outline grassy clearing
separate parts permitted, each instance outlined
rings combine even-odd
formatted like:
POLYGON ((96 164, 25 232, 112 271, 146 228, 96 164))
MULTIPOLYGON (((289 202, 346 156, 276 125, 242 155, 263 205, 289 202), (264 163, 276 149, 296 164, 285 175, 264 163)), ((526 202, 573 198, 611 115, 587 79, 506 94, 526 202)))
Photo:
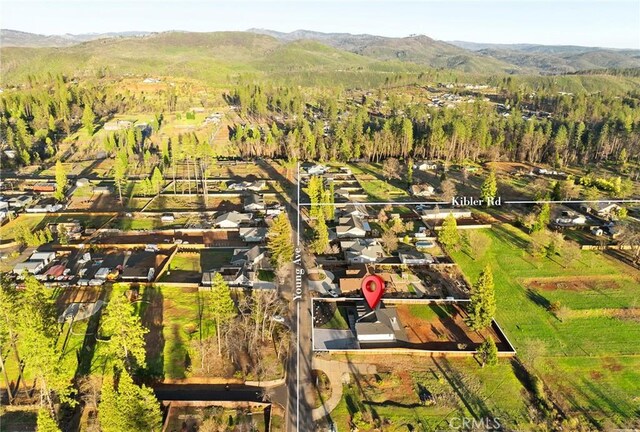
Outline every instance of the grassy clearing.
POLYGON ((108 215, 101 215, 97 216, 89 215, 74 215, 70 214, 62 216, 53 216, 42 214, 20 214, 20 215, 0 228, 0 240, 5 241, 13 241, 17 226, 24 224, 32 231, 42 229, 49 224, 72 222, 77 221, 86 228, 99 228, 112 217, 108 215))
POLYGON ((433 359, 423 360, 395 358, 378 363, 379 373, 374 376, 359 376, 350 384, 345 386, 342 400, 332 413, 332 418, 340 430, 347 430, 355 422, 360 431, 378 430, 380 424, 384 424, 384 430, 393 431, 420 430, 450 430, 451 420, 462 417, 500 417, 505 426, 522 430, 530 429, 525 400, 522 396, 522 388, 508 360, 501 360, 497 366, 480 368, 474 359, 433 359), (434 397, 431 402, 421 403, 420 393, 434 397))
POLYGON ((29 227, 31 231, 38 229, 42 226, 43 221, 45 218, 45 214, 39 215, 20 214, 19 216, 8 222, 0 228, 0 240, 4 241, 8 241, 13 240, 16 232, 16 228, 21 225, 24 224, 29 227))
POLYGON ((579 259, 567 267, 557 260, 534 259, 525 252, 528 236, 511 226, 504 224, 483 232, 490 240, 491 245, 483 260, 478 262, 459 252, 452 254, 468 278, 474 280, 487 262, 494 271, 498 309, 497 318, 521 356, 540 356, 532 347, 541 345, 546 357, 544 363, 536 363, 545 381, 555 393, 561 404, 575 410, 574 414, 587 413, 593 425, 603 425, 613 411, 617 416, 614 424, 625 425, 637 416, 638 412, 623 408, 612 411, 611 406, 623 407, 637 406, 638 362, 634 356, 640 354, 640 323, 636 320, 598 312, 605 308, 623 308, 633 306, 637 300, 638 272, 613 259, 594 251, 582 251, 579 259), (543 281, 556 281, 560 279, 588 281, 593 288, 569 289, 532 290, 525 285, 532 280, 543 281), (601 369, 606 359, 612 359, 618 365, 603 373, 603 385, 596 384, 592 373, 601 369), (562 320, 548 310, 552 301, 559 301, 563 307, 580 313, 558 314, 562 320))

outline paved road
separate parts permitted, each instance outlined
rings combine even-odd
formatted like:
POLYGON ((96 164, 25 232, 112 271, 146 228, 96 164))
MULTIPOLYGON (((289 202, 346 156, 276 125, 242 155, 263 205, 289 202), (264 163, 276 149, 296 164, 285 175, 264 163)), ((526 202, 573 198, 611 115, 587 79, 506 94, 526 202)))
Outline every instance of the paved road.
MULTIPOLYGON (((282 295, 290 301, 289 313, 291 318, 292 340, 289 357, 286 364, 287 374, 285 386, 288 394, 288 402, 286 408, 286 430, 290 432, 315 430, 311 407, 305 394, 313 391, 313 382, 311 375, 313 354, 311 344, 311 321, 309 288, 306 277, 302 277, 302 294, 300 298, 295 298, 295 267, 293 263, 281 291, 282 295)), ((298 225, 299 221, 298 204, 298 178, 291 182, 285 178, 271 165, 265 161, 261 161, 266 171, 270 174, 270 178, 277 180, 282 184, 288 199, 288 207, 287 211, 293 230, 292 242, 298 247, 299 233, 298 225)), ((303 264, 302 268, 307 271, 303 264)))
POLYGON ((191 401, 244 401, 263 402, 264 389, 260 387, 254 386, 236 385, 232 384, 228 386, 222 385, 198 384, 160 384, 153 387, 157 399, 164 401, 174 400, 191 401))

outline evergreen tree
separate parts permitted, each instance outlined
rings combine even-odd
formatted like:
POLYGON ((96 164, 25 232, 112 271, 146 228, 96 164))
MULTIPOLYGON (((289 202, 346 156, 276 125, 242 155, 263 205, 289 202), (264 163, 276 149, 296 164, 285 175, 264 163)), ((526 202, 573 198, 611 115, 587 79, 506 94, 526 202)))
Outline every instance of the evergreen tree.
POLYGON ((24 364, 25 373, 33 376, 37 380, 41 399, 46 405, 49 411, 53 412, 56 398, 73 406, 75 402, 72 398, 73 388, 71 384, 71 376, 60 362, 61 353, 57 344, 58 332, 57 315, 54 303, 44 286, 32 276, 28 275, 25 279, 25 287, 16 309, 18 325, 17 329, 20 351, 24 364))
POLYGON ((160 194, 164 181, 162 173, 158 167, 155 167, 152 174, 151 181, 152 187, 155 194, 160 194))
POLYGON ((537 216, 536 215, 536 220, 532 228, 532 232, 542 231, 546 228, 550 221, 551 215, 550 204, 547 202, 543 203, 537 216))
POLYGON ((119 293, 115 286, 113 293, 103 315, 101 329, 104 335, 109 338, 106 348, 107 353, 110 355, 119 369, 124 369, 131 365, 132 359, 138 367, 145 368, 146 364, 145 357, 146 353, 144 335, 149 332, 142 324, 140 318, 136 313, 133 305, 124 294, 119 293))
POLYGON ((90 103, 86 103, 84 108, 82 118, 82 123, 85 129, 90 136, 92 136, 94 132, 95 128, 94 124, 95 120, 95 116, 92 109, 90 103))
POLYGON ((495 297, 495 290, 492 271, 488 264, 481 273, 477 282, 472 286, 470 301, 468 308, 468 322, 470 327, 476 331, 489 327, 495 315, 496 306, 495 297))
POLYGON ((128 162, 128 156, 126 150, 122 149, 116 155, 114 166, 114 181, 118 189, 119 196, 121 204, 123 204, 122 191, 123 186, 125 185, 127 180, 128 162))
POLYGON ((480 196, 484 201, 487 206, 489 205, 489 201, 493 199, 497 196, 497 181, 495 171, 491 170, 488 176, 483 183, 481 187, 480 196))
POLYGON ((315 238, 312 247, 315 253, 320 254, 325 253, 329 247, 329 237, 328 228, 325 221, 324 216, 321 212, 317 218, 315 228, 314 226, 315 238))
POLYGON ((210 293, 210 310, 212 318, 216 321, 216 332, 218 343, 218 355, 222 355, 221 344, 221 327, 233 319, 237 314, 236 306, 231 295, 231 291, 227 283, 219 272, 216 272, 212 281, 212 287, 210 293))
POLYGON ((438 241, 448 249, 454 249, 458 247, 460 243, 461 239, 460 233, 457 228, 457 222, 454 216, 450 213, 445 219, 438 234, 438 241))
POLYGON ((51 415, 46 408, 42 408, 38 411, 37 420, 36 432, 60 432, 60 428, 59 428, 55 419, 51 417, 51 415))
POLYGON ((102 432, 131 432, 146 431, 157 432, 161 431, 162 415, 159 403, 155 397, 152 389, 143 385, 138 387, 126 370, 120 372, 117 389, 112 378, 105 378, 102 388, 101 399, 98 409, 98 418, 102 432))
POLYGON ((268 233, 268 237, 267 246, 270 251, 272 261, 275 267, 279 268, 293 259, 294 250, 294 246, 292 242, 292 229, 286 214, 281 212, 273 221, 268 233))
POLYGON ((486 365, 493 366, 498 363, 498 350, 493 337, 489 336, 477 349, 477 353, 480 358, 481 363, 483 368, 486 365))
POLYGON ((62 162, 58 160, 55 167, 55 173, 56 189, 54 195, 55 199, 59 201, 63 200, 65 196, 64 192, 67 184, 67 174, 62 162))

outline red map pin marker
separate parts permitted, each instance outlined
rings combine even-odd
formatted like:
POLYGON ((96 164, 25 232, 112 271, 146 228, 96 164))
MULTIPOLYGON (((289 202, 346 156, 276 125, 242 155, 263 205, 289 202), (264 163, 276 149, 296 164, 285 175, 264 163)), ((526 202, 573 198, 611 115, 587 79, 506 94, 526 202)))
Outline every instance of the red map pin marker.
POLYGON ((384 291, 384 281, 380 276, 376 275, 369 275, 363 279, 361 287, 362 292, 370 308, 373 309, 377 306, 381 299, 384 291))

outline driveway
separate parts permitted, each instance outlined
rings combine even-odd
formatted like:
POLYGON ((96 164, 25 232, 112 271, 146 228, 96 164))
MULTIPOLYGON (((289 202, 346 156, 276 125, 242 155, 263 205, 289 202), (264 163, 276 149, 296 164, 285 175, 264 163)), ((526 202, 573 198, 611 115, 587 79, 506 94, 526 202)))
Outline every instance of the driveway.
POLYGON ((315 274, 313 275, 325 276, 320 280, 311 280, 307 277, 309 289, 323 293, 328 294, 328 290, 332 289, 339 293, 337 284, 333 283, 335 277, 333 273, 329 271, 321 269, 312 269, 308 271, 308 275, 315 274))
POLYGON ((319 328, 314 328, 314 349, 320 350, 327 349, 357 349, 359 348, 356 336, 351 330, 325 329, 319 328))

